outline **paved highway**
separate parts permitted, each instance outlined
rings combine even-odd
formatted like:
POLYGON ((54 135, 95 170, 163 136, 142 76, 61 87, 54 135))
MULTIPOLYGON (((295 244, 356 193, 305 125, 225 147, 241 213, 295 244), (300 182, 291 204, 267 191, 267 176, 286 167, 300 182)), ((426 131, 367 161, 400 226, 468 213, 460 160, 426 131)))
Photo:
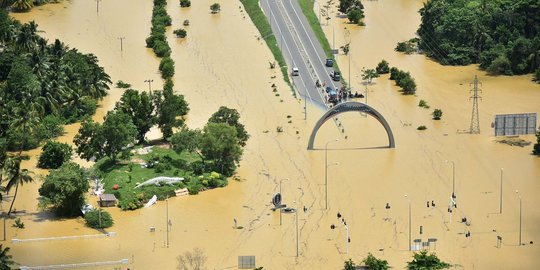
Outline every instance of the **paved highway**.
POLYGON ((304 98, 316 105, 325 109, 328 107, 325 96, 321 92, 321 88, 316 88, 315 84, 318 79, 321 84, 325 81, 326 85, 335 88, 341 88, 341 84, 332 80, 329 74, 333 69, 325 66, 326 56, 322 48, 296 0, 261 0, 261 6, 269 21, 275 36, 287 63, 290 74, 293 66, 299 68, 299 76, 292 76, 293 82, 298 93, 304 98))

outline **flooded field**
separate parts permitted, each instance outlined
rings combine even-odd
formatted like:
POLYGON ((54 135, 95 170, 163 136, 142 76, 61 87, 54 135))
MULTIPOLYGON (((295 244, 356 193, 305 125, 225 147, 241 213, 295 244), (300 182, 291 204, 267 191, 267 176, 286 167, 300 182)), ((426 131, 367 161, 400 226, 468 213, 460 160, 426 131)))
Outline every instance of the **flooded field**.
MULTIPOLYGON (((256 255, 257 265, 270 269, 339 269, 348 257, 359 263, 369 252, 388 261, 392 267, 403 268, 412 256, 408 250, 409 232, 409 201, 411 208, 411 239, 437 238, 436 246, 430 247, 440 258, 463 269, 534 269, 539 263, 540 214, 538 193, 540 189, 540 159, 530 155, 532 146, 522 148, 496 143, 491 124, 495 114, 539 112, 540 86, 531 82, 531 76, 491 77, 474 67, 445 67, 419 55, 405 55, 393 51, 396 43, 413 37, 420 20, 417 10, 422 6, 418 0, 365 1, 366 27, 347 25, 346 19, 334 18, 323 28, 329 38, 335 30, 336 47, 351 41, 351 69, 349 78, 349 56, 339 55, 337 59, 343 74, 359 92, 365 91, 359 76, 362 67, 373 67, 383 58, 402 70, 411 72, 418 86, 417 96, 402 96, 387 75, 377 78, 369 88, 368 103, 385 116, 393 131, 396 141, 396 149, 376 149, 387 144, 385 131, 375 119, 353 112, 342 115, 344 134, 330 120, 319 130, 315 145, 320 150, 328 143, 328 168, 325 164, 325 150, 306 151, 307 141, 314 124, 324 112, 308 105, 306 121, 303 112, 303 102, 295 99, 277 71, 268 69, 272 56, 238 1, 223 3, 221 14, 211 15, 208 7, 215 1, 196 1, 190 8, 181 9, 176 2, 169 1, 168 11, 174 21, 168 37, 176 64, 175 91, 184 95, 190 106, 188 125, 192 128, 202 127, 213 112, 223 105, 238 109, 250 135, 238 173, 241 181, 231 180, 228 187, 182 198, 173 198, 149 208, 126 213, 110 207, 115 223, 109 231, 118 232, 114 237, 10 244, 15 261, 30 266, 130 259, 123 269, 176 269, 176 256, 198 247, 204 249, 210 269, 235 269, 238 255, 256 255), (470 83, 476 74, 482 83, 482 100, 479 105, 481 134, 473 135, 460 132, 469 128, 472 106, 469 100, 470 83), (270 211, 272 195, 278 191, 281 182, 285 204, 301 209, 297 213, 299 231, 297 256, 295 214, 282 214, 281 226, 279 213, 270 211), (452 188, 452 162, 455 164, 455 190, 459 207, 449 216, 447 209, 452 188), (176 40, 171 33, 186 19, 191 20, 186 40, 176 40), (518 189, 523 201, 522 247, 518 245, 519 219, 519 198, 514 191, 518 189), (504 168, 503 213, 499 214, 500 168, 504 168), (351 241, 347 246, 345 228, 336 216, 338 212, 346 219, 351 241), (443 111, 442 121, 433 121, 430 114, 436 107, 443 111), (327 173, 329 210, 325 210, 325 168, 327 173), (167 249, 166 218, 167 204, 171 227, 167 249), (420 99, 425 99, 432 108, 424 109, 417 106, 420 99), (503 238, 502 247, 496 248, 497 235, 503 238), (427 131, 416 131, 419 125, 426 125, 427 131), (277 84, 278 97, 269 86, 277 84), (434 201, 435 207, 426 207, 426 201, 434 201), (471 226, 459 222, 466 216, 471 226), (242 228, 234 230, 234 218, 242 228)), ((113 81, 124 80, 140 90, 149 89, 144 80, 153 79, 152 89, 160 89, 162 84, 158 70, 159 60, 143 45, 150 30, 151 1, 99 1, 99 13, 95 1, 74 1, 47 5, 24 14, 13 14, 20 21, 35 20, 50 42, 56 38, 85 53, 95 53, 113 81), (125 37, 121 52, 119 37, 125 37)), ((22 186, 15 205, 27 227, 23 230, 12 228, 8 219, 7 240, 100 233, 85 227, 82 219, 59 220, 37 209, 38 182, 22 186)), ((122 91, 113 87, 94 118, 100 120, 120 98, 122 91)), ((60 141, 71 142, 79 125, 70 125, 60 141)), ((40 174, 34 158, 24 165, 40 174)), ((114 266, 104 266, 86 269, 114 269, 114 266)), ((533 141, 535 136, 523 136, 525 140, 533 141)), ((34 157, 40 153, 36 150, 29 153, 34 157)))

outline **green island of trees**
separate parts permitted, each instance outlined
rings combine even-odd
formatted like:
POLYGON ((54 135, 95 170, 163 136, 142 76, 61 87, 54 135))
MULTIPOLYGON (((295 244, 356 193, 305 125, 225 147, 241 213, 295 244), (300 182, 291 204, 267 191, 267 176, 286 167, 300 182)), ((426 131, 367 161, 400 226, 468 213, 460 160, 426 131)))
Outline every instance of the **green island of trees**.
POLYGON ((537 0, 494 0, 490 1, 470 0, 457 0, 453 1, 439 0, 428 0, 420 10, 421 18, 421 24, 417 32, 420 39, 418 44, 420 49, 430 57, 445 65, 465 65, 477 63, 491 74, 498 74, 513 75, 531 73, 537 74, 536 79, 540 73, 540 7, 537 0))
POLYGON ((240 116, 236 110, 222 107, 210 117, 206 126, 201 130, 191 130, 184 126, 184 118, 190 109, 182 95, 174 94, 172 81, 167 80, 162 91, 154 91, 150 94, 131 89, 126 90, 114 109, 105 116, 103 124, 88 120, 82 123, 80 130, 74 139, 77 153, 86 160, 97 159, 90 177, 103 179, 106 192, 115 194, 119 202, 118 206, 125 210, 133 210, 139 208, 155 194, 159 200, 175 196, 175 190, 186 187, 191 195, 203 190, 227 185, 227 178, 233 175, 240 160, 244 146, 249 137, 243 125, 239 122, 240 116), (140 148, 147 143, 144 135, 154 126, 160 127, 164 139, 153 144, 150 153, 139 154, 140 148), (183 177, 183 181, 173 184, 162 184, 134 187, 145 181, 158 176, 183 177), (132 147, 137 141, 141 146, 132 147))

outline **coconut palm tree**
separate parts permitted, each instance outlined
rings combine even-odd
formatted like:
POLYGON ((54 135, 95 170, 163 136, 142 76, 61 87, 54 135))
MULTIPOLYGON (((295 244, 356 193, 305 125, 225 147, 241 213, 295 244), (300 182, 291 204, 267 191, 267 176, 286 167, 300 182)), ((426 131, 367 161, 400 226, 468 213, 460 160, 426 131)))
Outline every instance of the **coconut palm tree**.
POLYGON ((31 174, 33 174, 32 172, 26 169, 21 169, 20 164, 25 157, 19 154, 18 156, 10 157, 6 162, 5 168, 6 178, 7 183, 5 187, 6 192, 9 193, 15 186, 15 192, 7 215, 10 215, 15 201, 18 193, 19 186, 33 181, 31 174))
POLYGON ((38 41, 40 38, 37 34, 37 27, 38 25, 33 21, 30 22, 22 25, 22 26, 19 31, 15 40, 16 45, 18 49, 24 52, 28 52, 32 50, 36 45, 38 41))
POLYGON ((10 249, 9 247, 3 248, 3 245, 0 244, 0 269, 3 270, 7 270, 12 269, 15 263, 12 259, 12 255, 9 255, 8 253, 10 249))

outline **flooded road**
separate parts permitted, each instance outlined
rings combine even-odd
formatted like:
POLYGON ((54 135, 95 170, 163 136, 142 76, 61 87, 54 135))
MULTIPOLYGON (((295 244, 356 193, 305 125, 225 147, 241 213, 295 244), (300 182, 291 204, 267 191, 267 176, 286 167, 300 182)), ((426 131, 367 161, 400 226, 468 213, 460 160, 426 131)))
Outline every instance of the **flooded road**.
MULTIPOLYGON (((129 259, 129 269, 175 269, 177 255, 202 247, 208 257, 208 269, 235 268, 238 255, 255 255, 258 265, 270 269, 338 269, 348 257, 359 263, 369 252, 398 268, 404 267, 411 257, 408 247, 408 198, 411 204, 412 239, 438 238, 435 250, 440 258, 465 269, 507 268, 532 269, 540 263, 538 246, 540 214, 536 193, 540 191, 540 159, 530 155, 531 146, 522 148, 496 143, 490 125, 495 114, 539 112, 540 86, 530 82, 531 76, 491 77, 473 67, 443 67, 419 55, 405 55, 393 52, 396 42, 412 38, 420 20, 417 11, 422 5, 417 1, 365 1, 366 27, 352 26, 335 17, 323 28, 329 38, 335 28, 336 45, 345 44, 347 26, 351 43, 351 74, 349 79, 348 56, 337 56, 343 74, 360 93, 364 88, 358 76, 362 67, 373 67, 383 58, 403 70, 410 71, 418 86, 417 96, 402 96, 386 74, 369 86, 369 104, 384 115, 392 128, 396 139, 396 149, 359 149, 386 145, 384 130, 376 120, 356 113, 342 114, 343 134, 330 120, 318 132, 315 147, 320 149, 337 137, 338 142, 328 144, 328 166, 325 165, 325 151, 306 151, 307 140, 314 124, 323 112, 309 105, 305 121, 302 101, 294 99, 277 71, 267 68, 272 56, 239 2, 223 3, 221 14, 211 15, 208 8, 214 1, 192 1, 192 8, 180 9, 176 2, 169 2, 168 11, 174 22, 168 38, 176 64, 175 91, 184 95, 191 108, 187 124, 192 128, 201 128, 221 104, 238 109, 250 135, 238 173, 240 181, 231 180, 229 186, 184 198, 173 198, 168 201, 172 225, 166 249, 166 202, 159 202, 153 207, 132 212, 109 208, 116 224, 108 231, 118 232, 117 237, 9 244, 15 260, 22 265, 30 266, 129 259), (470 84, 475 74, 482 83, 482 101, 479 106, 481 135, 470 135, 457 132, 469 128, 472 107, 469 101, 470 84), (281 227, 278 213, 270 211, 272 195, 279 190, 281 181, 284 203, 307 211, 298 211, 300 257, 296 257, 295 214, 283 214, 281 227), (447 209, 452 187, 452 166, 446 160, 455 161, 455 187, 459 208, 450 216, 447 209), (519 205, 516 189, 520 191, 523 201, 523 246, 517 246, 519 205), (186 40, 176 40, 171 33, 186 19, 191 20, 186 40), (504 168, 504 214, 498 214, 500 168, 504 168), (351 242, 347 246, 345 228, 336 217, 338 211, 347 222, 351 242), (443 110, 442 121, 431 121, 431 111, 437 107, 443 110), (325 168, 328 173, 328 210, 325 210, 325 168), (420 99, 425 99, 432 108, 424 109, 417 106, 420 99), (503 247, 495 248, 497 234, 503 237, 503 247), (463 216, 472 222, 468 227, 459 222, 463 216), (426 207, 426 200, 436 202, 436 207, 426 207), (279 96, 272 92, 271 84, 276 84, 279 96), (415 129, 424 124, 428 129, 421 132, 415 129), (234 218, 243 229, 234 229, 234 218), (471 237, 463 236, 466 231, 471 231, 471 237)), ((145 46, 144 40, 150 31, 151 1, 100 1, 99 14, 94 1, 76 1, 47 5, 25 14, 13 14, 22 21, 35 20, 51 42, 55 37, 85 53, 95 53, 113 81, 124 80, 140 90, 149 89, 144 80, 153 78, 152 89, 159 89, 162 83, 157 70, 160 61, 145 46), (121 52, 119 37, 125 37, 121 52)), ((82 219, 59 220, 37 210, 38 182, 21 187, 15 208, 26 211, 21 217, 27 227, 23 230, 10 227, 12 221, 8 221, 7 240, 99 233, 85 227, 82 219)), ((94 118, 100 120, 121 96, 122 91, 113 87, 94 118)), ((59 141, 71 142, 79 127, 71 124, 59 141)), ((32 159, 24 165, 39 173, 46 173, 35 168, 36 160, 32 159)), ((114 269, 113 265, 93 268, 114 269)), ((531 142, 535 136, 524 136, 531 142)))

